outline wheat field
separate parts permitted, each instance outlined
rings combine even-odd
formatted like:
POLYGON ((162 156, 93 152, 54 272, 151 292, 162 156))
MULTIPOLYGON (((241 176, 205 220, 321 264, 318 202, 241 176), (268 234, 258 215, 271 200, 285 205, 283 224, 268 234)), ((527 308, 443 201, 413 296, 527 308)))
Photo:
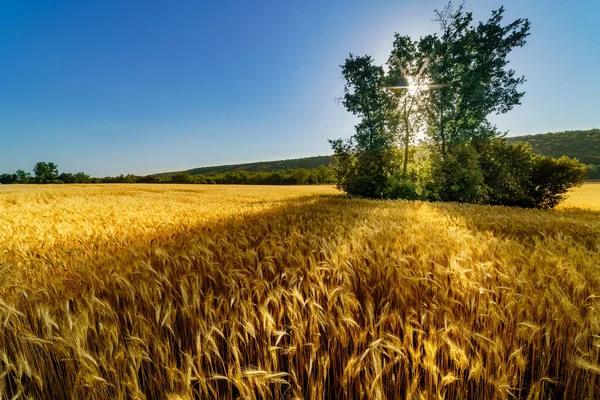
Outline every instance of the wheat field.
POLYGON ((560 210, 546 211, 438 203, 346 199, 329 187, 284 187, 181 185, 115 185, 15 186, 0 187, 0 398, 63 399, 456 399, 597 399, 600 395, 600 196, 594 197, 599 185, 581 187, 560 210))
POLYGON ((557 206, 557 209, 568 209, 577 208, 593 210, 600 210, 600 181, 588 181, 583 185, 570 191, 565 201, 557 206))

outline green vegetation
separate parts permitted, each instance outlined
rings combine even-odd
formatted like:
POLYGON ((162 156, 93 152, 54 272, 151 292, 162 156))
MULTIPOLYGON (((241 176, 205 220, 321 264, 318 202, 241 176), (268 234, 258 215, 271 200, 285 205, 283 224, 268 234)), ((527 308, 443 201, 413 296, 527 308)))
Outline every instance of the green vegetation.
MULTIPOLYGON (((275 185, 306 184, 327 184, 336 182, 332 166, 338 164, 333 156, 316 156, 305 158, 196 168, 181 172, 171 172, 145 176, 139 176, 130 174, 111 177, 93 178, 82 172, 76 174, 59 172, 55 163, 37 162, 33 174, 19 169, 13 174, 0 174, 0 183, 6 184, 17 183, 21 184, 34 183, 184 183, 217 184, 271 184, 275 185)), ((571 131, 512 137, 505 138, 510 145, 522 142, 529 144, 534 153, 555 157, 565 156, 577 159, 585 164, 592 165, 587 177, 593 179, 600 179, 600 128, 582 131, 571 131)), ((389 177, 383 197, 396 198, 423 198, 423 184, 419 190, 415 183, 398 176, 389 177)), ((426 148, 412 145, 409 152, 404 147, 404 141, 408 137, 405 132, 402 138, 402 153, 412 161, 410 171, 414 177, 417 171, 423 171, 431 166, 422 165, 426 148)), ((507 198, 500 202, 490 201, 495 204, 506 204, 507 198)))
POLYGON ((167 173, 144 176, 139 176, 131 174, 112 177, 93 178, 82 172, 74 174, 70 173, 59 173, 57 165, 53 163, 39 162, 34 166, 34 176, 20 169, 13 174, 0 174, 0 184, 57 183, 169 183, 192 184, 243 184, 266 185, 296 185, 319 184, 331 184, 335 182, 333 170, 329 165, 333 158, 329 156, 320 156, 308 158, 234 165, 199 168, 190 171, 203 171, 203 173, 192 174, 188 171, 167 173), (315 166, 309 169, 302 167, 294 169, 276 170, 270 169, 279 166, 289 167, 298 165, 315 166))
POLYGON ((567 131, 561 132, 522 136, 507 138, 508 142, 512 144, 519 142, 525 142, 529 144, 534 152, 540 154, 552 157, 556 157, 567 156, 572 158, 576 158, 581 162, 592 166, 588 173, 588 178, 593 179, 600 179, 600 129, 591 129, 589 130, 567 131))
POLYGON ((40 184, 55 183, 90 183, 91 179, 88 175, 82 172, 79 172, 75 174, 69 173, 59 173, 58 166, 52 162, 37 162, 33 169, 33 176, 29 173, 19 169, 13 174, 9 174, 7 173, 0 175, 0 184, 23 184, 36 183, 40 184))
POLYGON ((519 104, 524 93, 518 90, 525 80, 508 67, 508 56, 513 49, 524 46, 531 27, 527 19, 518 19, 503 26, 504 7, 493 11, 487 21, 474 24, 472 13, 464 11, 462 4, 455 10, 450 3, 443 11, 435 11, 435 20, 440 24, 440 32, 413 41, 410 37, 396 34, 392 51, 385 68, 374 64, 372 57, 350 55, 341 67, 345 83, 342 103, 347 110, 359 118, 355 133, 349 140, 330 140, 337 161, 336 174, 337 187, 352 195, 373 198, 401 198, 542 208, 551 208, 559 203, 570 188, 582 184, 588 171, 586 166, 563 155, 557 158, 534 153, 529 145, 523 143, 511 145, 488 119, 488 115, 506 113, 519 104), (426 138, 423 149, 415 148, 415 131, 425 130, 426 138))
POLYGON ((263 185, 295 185, 318 184, 330 184, 334 183, 333 169, 322 165, 316 168, 310 169, 305 168, 259 172, 245 170, 213 173, 197 174, 193 175, 187 172, 183 172, 148 176, 124 175, 113 177, 96 178, 91 181, 95 183, 167 183, 190 184, 240 184, 263 185))
POLYGON ((195 168, 186 171, 162 173, 149 176, 136 176, 132 175, 102 178, 99 180, 104 183, 120 182, 125 183, 188 183, 211 184, 246 184, 269 185, 324 184, 331 184, 335 181, 332 167, 336 162, 333 156, 316 156, 304 158, 258 162, 242 164, 224 165, 195 168))
POLYGON ((335 159, 331 156, 316 156, 304 158, 270 161, 265 161, 242 164, 224 165, 204 167, 195 168, 184 171, 160 173, 155 175, 160 177, 171 176, 178 174, 185 173, 192 175, 204 175, 243 171, 254 172, 278 172, 287 170, 306 169, 315 169, 321 166, 327 167, 332 164, 335 164, 335 159))

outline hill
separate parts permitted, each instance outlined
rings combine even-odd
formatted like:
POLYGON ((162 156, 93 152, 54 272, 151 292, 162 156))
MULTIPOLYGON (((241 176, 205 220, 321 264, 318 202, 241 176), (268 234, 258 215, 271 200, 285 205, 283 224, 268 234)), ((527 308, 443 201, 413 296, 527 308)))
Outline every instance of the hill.
POLYGON ((184 171, 160 173, 154 176, 171 176, 180 173, 187 173, 191 175, 212 174, 231 172, 247 171, 252 172, 269 172, 302 168, 309 169, 317 168, 320 166, 328 166, 335 163, 333 156, 316 156, 304 158, 270 161, 263 161, 251 163, 214 166, 194 168, 189 170, 184 171))
POLYGON ((520 141, 529 143, 532 147, 533 151, 537 153, 554 157, 559 157, 564 155, 575 158, 584 163, 595 166, 589 174, 589 178, 600 179, 600 129, 592 129, 590 130, 570 131, 511 137, 507 138, 510 144, 520 141))
MULTIPOLYGON (((582 131, 570 131, 511 137, 506 138, 512 144, 520 141, 529 143, 532 147, 533 151, 537 153, 554 157, 559 157, 563 155, 578 159, 583 163, 595 166, 589 174, 589 178, 600 179, 600 128, 582 131)), ((167 177, 186 172, 190 175, 199 175, 246 171, 251 172, 269 172, 285 170, 294 170, 302 168, 313 169, 322 166, 328 166, 335 163, 333 156, 316 156, 312 157, 272 161, 263 161, 251 163, 213 166, 195 168, 184 171, 169 172, 156 174, 153 176, 162 177, 167 177)))

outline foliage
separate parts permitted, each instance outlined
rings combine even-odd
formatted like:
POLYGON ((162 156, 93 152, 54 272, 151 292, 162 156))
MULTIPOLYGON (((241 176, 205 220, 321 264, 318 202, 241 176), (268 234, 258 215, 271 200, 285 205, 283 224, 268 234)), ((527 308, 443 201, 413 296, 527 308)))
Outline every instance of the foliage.
POLYGON ((22 184, 26 184, 31 182, 32 180, 31 174, 20 169, 16 171, 14 179, 14 183, 22 184))
POLYGON ((429 77, 426 73, 427 60, 424 54, 418 50, 418 42, 413 41, 410 37, 395 34, 392 52, 387 62, 388 70, 387 80, 390 86, 390 90, 394 91, 395 100, 397 104, 398 132, 399 136, 397 140, 403 148, 402 159, 402 173, 406 178, 408 171, 408 165, 411 154, 410 146, 414 144, 416 135, 424 125, 426 115, 425 111, 426 91, 430 83, 429 77))
POLYGON ((34 178, 36 183, 49 183, 54 180, 57 180, 59 173, 57 165, 52 162, 39 162, 35 164, 33 171, 35 178, 34 178))
POLYGON ((533 168, 534 157, 529 146, 521 143, 510 145, 503 139, 493 139, 475 142, 480 169, 482 171, 486 187, 486 203, 495 205, 530 207, 535 206, 530 194, 531 180, 533 168))
POLYGON ((512 144, 520 141, 528 143, 531 147, 534 153, 558 158, 564 155, 572 158, 576 158, 581 162, 592 166, 588 174, 588 178, 593 179, 600 179, 600 129, 592 129, 582 131, 570 131, 512 137, 507 137, 508 142, 512 144))
POLYGON ((427 58, 428 74, 432 82, 442 86, 434 90, 427 91, 430 99, 427 106, 429 134, 443 156, 452 150, 453 146, 467 143, 474 139, 481 139, 495 133, 488 129, 489 123, 487 119, 491 113, 506 113, 519 104, 524 93, 517 90, 526 78, 516 76, 515 71, 507 68, 509 62, 507 58, 510 52, 515 48, 524 46, 526 38, 529 34, 530 24, 527 19, 518 19, 504 26, 502 24, 504 13, 503 7, 493 11, 491 17, 486 21, 473 26, 473 16, 471 12, 465 12, 462 5, 455 9, 449 3, 445 10, 435 12, 437 21, 440 25, 441 33, 427 36, 421 39, 419 47, 427 58))
POLYGON ((79 172, 75 174, 69 173, 62 173, 58 176, 58 180, 62 181, 64 183, 69 183, 67 184, 76 183, 91 183, 91 179, 90 176, 82 172, 79 172))
POLYGON ((0 192, 0 219, 2 243, 0 278, 1 354, 0 397, 29 399, 342 399, 477 399, 598 397, 600 281, 600 213, 590 211, 561 210, 542 213, 532 210, 447 203, 381 202, 333 197, 335 189, 322 186, 264 187, 165 185, 80 187, 65 185, 4 187, 0 192))
POLYGON ((396 105, 394 95, 388 89, 388 80, 382 67, 374 65, 371 56, 355 56, 351 54, 342 66, 342 74, 345 80, 344 93, 342 103, 348 111, 360 118, 359 122, 355 127, 356 132, 349 141, 337 140, 330 140, 338 164, 337 175, 338 179, 337 186, 346 190, 349 194, 367 197, 382 197, 388 177, 396 172, 398 168, 394 155, 398 121, 396 117, 396 105))
POLYGON ((37 162, 34 167, 34 177, 29 173, 19 169, 13 174, 4 174, 0 175, 0 184, 9 184, 48 183, 56 184, 67 183, 92 183, 92 178, 83 172, 79 172, 75 174, 69 173, 59 173, 58 167, 55 163, 49 162, 37 162))
POLYGON ((586 168, 576 160, 566 158, 554 159, 533 154, 528 146, 510 146, 502 139, 503 135, 488 119, 489 115, 506 113, 519 103, 524 93, 518 90, 526 78, 517 76, 509 67, 508 55, 516 48, 524 46, 530 30, 528 19, 519 19, 503 25, 504 7, 493 11, 487 21, 474 24, 472 13, 464 11, 463 6, 454 9, 451 3, 442 11, 435 11, 436 20, 440 25, 440 33, 423 37, 418 41, 396 34, 386 74, 383 68, 373 64, 370 56, 355 57, 351 53, 341 68, 345 81, 343 106, 360 119, 351 140, 330 140, 337 161, 336 174, 337 187, 350 194, 374 198, 424 198, 444 201, 551 208, 560 202, 568 189, 581 184, 586 168), (410 146, 414 144, 414 137, 425 121, 427 128, 430 166, 411 155, 410 146), (418 165, 409 169, 409 161, 418 165), (400 159, 402 175, 398 177, 400 159))
MULTIPOLYGON (((335 163, 335 159, 331 156, 315 156, 305 158, 280 160, 276 161, 266 161, 243 164, 224 165, 195 168, 181 172, 186 172, 190 175, 203 175, 216 174, 230 172, 240 172, 244 171, 253 172, 272 172, 286 170, 294 170, 302 168, 310 170, 313 170, 322 166, 327 167, 335 163)), ((169 177, 180 172, 168 172, 154 175, 161 178, 169 177)))
POLYGON ((477 140, 470 145, 458 145, 444 158, 433 156, 433 174, 436 178, 430 182, 430 197, 436 200, 536 208, 552 208, 564 199, 569 189, 579 186, 584 182, 587 167, 576 160, 564 156, 558 159, 532 153, 530 145, 522 143, 511 145, 503 138, 477 140))
POLYGON ((565 198, 565 195, 570 188, 582 185, 585 179, 587 168, 576 160, 563 156, 557 159, 537 154, 534 158, 531 181, 530 194, 533 200, 533 206, 540 208, 552 208, 565 198))
POLYGON ((497 138, 475 141, 473 147, 462 147, 460 152, 455 151, 442 160, 435 174, 444 178, 440 181, 442 185, 437 191, 442 200, 469 202, 484 202, 488 204, 511 206, 543 208, 552 208, 562 201, 568 190, 582 184, 585 179, 587 167, 576 160, 564 156, 558 159, 533 153, 530 146, 521 142, 511 145, 504 139, 497 138))
POLYGON ((454 145, 452 153, 448 153, 443 157, 436 153, 432 154, 433 174, 434 180, 430 186, 430 196, 435 200, 470 203, 483 203, 485 191, 484 182, 484 175, 479 164, 479 156, 476 150, 470 144, 454 145))
POLYGON ((417 184, 413 180, 407 179, 405 175, 393 175, 389 177, 389 178, 385 188, 383 192, 383 197, 387 199, 396 199, 417 200, 421 197, 418 190, 417 184))
POLYGON ((334 157, 336 161, 336 165, 334 169, 336 184, 337 189, 345 190, 350 187, 355 179, 356 173, 356 160, 355 149, 352 143, 352 139, 346 141, 341 139, 329 140, 334 152, 334 157))
POLYGON ((334 183, 333 173, 332 169, 324 166, 312 169, 304 169, 262 172, 238 171, 233 171, 222 173, 215 173, 191 175, 185 172, 172 175, 162 176, 153 175, 149 176, 122 175, 115 177, 96 178, 92 182, 99 183, 163 183, 196 184, 238 184, 261 185, 294 185, 317 184, 330 184, 334 183))
POLYGON ((15 174, 11 174, 5 173, 1 175, 0 176, 0 184, 8 184, 17 183, 17 175, 15 174))
POLYGON ((173 183, 191 183, 192 179, 190 175, 186 172, 182 172, 184 173, 179 173, 171 176, 170 178, 170 182, 173 183))

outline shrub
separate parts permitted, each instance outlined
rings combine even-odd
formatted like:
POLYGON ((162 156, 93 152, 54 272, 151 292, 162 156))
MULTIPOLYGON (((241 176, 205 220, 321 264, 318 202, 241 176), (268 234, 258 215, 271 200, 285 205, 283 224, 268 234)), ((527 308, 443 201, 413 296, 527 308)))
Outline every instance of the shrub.
POLYGON ((485 203, 493 205, 499 205, 529 207, 533 206, 529 193, 530 177, 532 168, 533 154, 529 145, 522 143, 511 145, 504 139, 493 139, 474 143, 479 155, 479 166, 483 174, 485 187, 485 203))
POLYGON ((529 144, 523 143, 510 144, 504 139, 495 139, 476 143, 479 155, 479 166, 483 173, 486 193, 486 203, 500 205, 516 206, 532 208, 552 208, 564 199, 564 194, 571 188, 582 184, 585 178, 587 167, 576 160, 566 157, 554 158, 533 153, 529 144))
POLYGON ((416 183, 412 181, 401 176, 393 175, 388 179, 387 184, 383 192, 383 197, 389 199, 396 199, 417 200, 420 198, 417 187, 416 183))
POLYGON ((479 156, 476 150, 470 145, 457 145, 448 153, 442 158, 434 154, 432 157, 433 181, 429 186, 431 190, 430 198, 436 200, 469 203, 481 203, 485 196, 484 176, 479 165, 479 156))
POLYGON ((564 156, 557 158, 539 155, 534 155, 529 190, 529 194, 533 202, 534 207, 547 209, 552 208, 565 198, 564 194, 572 187, 579 186, 584 182, 588 168, 577 160, 564 156))

